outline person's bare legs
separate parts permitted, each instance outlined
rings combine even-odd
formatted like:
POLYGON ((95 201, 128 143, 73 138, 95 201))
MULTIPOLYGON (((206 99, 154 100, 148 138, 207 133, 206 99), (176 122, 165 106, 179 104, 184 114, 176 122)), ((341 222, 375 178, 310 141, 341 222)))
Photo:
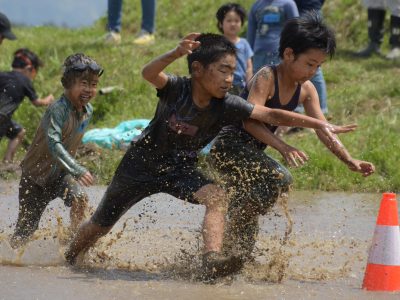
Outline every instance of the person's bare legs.
POLYGON ((89 209, 87 196, 79 198, 75 198, 72 202, 70 212, 70 224, 71 222, 70 228, 72 232, 75 232, 78 228, 85 220, 89 215, 89 209))
POLYGON ((195 195, 199 202, 207 207, 204 218, 202 231, 204 244, 204 249, 202 271, 201 278, 206 282, 213 282, 218 277, 226 276, 236 272, 241 268, 242 264, 238 258, 234 256, 225 256, 221 253, 222 249, 224 233, 225 218, 227 210, 227 195, 223 189, 213 184, 209 184, 200 189, 195 195))
POLYGON ((211 251, 220 252, 222 247, 226 211, 227 209, 227 202, 226 195, 223 189, 213 184, 210 184, 203 187, 198 191, 196 192, 195 197, 200 203, 206 206, 206 210, 203 222, 202 232, 204 244, 204 253, 207 253, 211 251))
POLYGON ((3 162, 8 163, 12 163, 14 159, 15 154, 18 147, 21 143, 25 135, 25 129, 22 129, 15 138, 9 141, 7 149, 4 157, 3 162))
POLYGON ((91 220, 83 224, 78 230, 74 238, 65 253, 65 257, 68 263, 72 265, 76 263, 76 258, 81 252, 85 251, 93 245, 100 238, 105 235, 111 230, 112 226, 103 227, 91 222, 91 220))

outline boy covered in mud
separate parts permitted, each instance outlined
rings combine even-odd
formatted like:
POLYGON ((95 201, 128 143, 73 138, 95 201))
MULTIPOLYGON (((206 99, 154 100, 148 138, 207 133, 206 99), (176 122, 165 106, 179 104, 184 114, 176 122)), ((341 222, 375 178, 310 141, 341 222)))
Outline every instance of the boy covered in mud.
MULTIPOLYGON (((270 143, 259 142, 263 138, 254 133, 254 127, 258 128, 259 122, 250 119, 242 127, 241 123, 223 128, 217 137, 211 152, 210 165, 216 169, 223 179, 226 189, 232 191, 232 196, 228 211, 228 221, 225 236, 224 250, 228 253, 234 253, 244 261, 249 259, 255 244, 258 231, 258 220, 259 216, 267 213, 283 192, 287 192, 292 181, 292 176, 286 168, 265 153, 265 149, 268 144, 280 152, 290 166, 298 166, 304 164, 308 158, 304 153, 286 144, 276 137, 270 137, 270 143), (246 132, 252 133, 258 140, 246 132)), ((242 95, 249 103, 272 108, 293 111, 299 104, 303 104, 307 115, 325 122, 326 120, 319 104, 318 94, 314 86, 309 80, 328 57, 332 57, 335 51, 336 43, 333 31, 323 23, 320 16, 314 12, 297 18, 287 21, 281 35, 279 52, 281 64, 262 67, 249 82, 242 95)), ((323 144, 352 171, 358 172, 365 176, 371 175, 374 171, 374 167, 372 163, 356 159, 351 156, 338 138, 330 139, 317 128, 316 133, 323 144)), ((278 126, 265 121, 263 126, 274 132, 278 126)))
POLYGON ((6 72, 0 72, 0 139, 5 136, 9 141, 3 161, 3 165, 1 169, 6 170, 14 167, 12 163, 16 152, 25 135, 25 131, 23 127, 13 120, 12 116, 26 96, 34 106, 45 106, 50 104, 55 98, 51 94, 44 98, 38 97, 32 83, 36 76, 39 69, 43 64, 37 55, 26 47, 16 50, 13 56, 12 67, 12 71, 6 72))
POLYGON ((206 209, 202 229, 204 248, 202 274, 206 280, 232 273, 238 264, 235 257, 221 255, 226 207, 226 195, 223 189, 197 170, 197 153, 212 140, 223 126, 251 118, 276 124, 289 124, 294 123, 304 126, 320 129, 330 136, 335 132, 347 132, 353 130, 353 126, 335 126, 326 122, 289 112, 274 110, 261 106, 255 106, 239 97, 227 93, 231 87, 236 63, 236 50, 234 45, 221 35, 192 33, 183 38, 177 47, 154 59, 143 68, 141 75, 157 89, 159 100, 155 115, 149 125, 127 151, 121 161, 107 190, 95 212, 89 221, 81 226, 65 254, 66 260, 71 264, 75 264, 77 256, 88 249, 102 236, 108 233, 125 212, 141 200, 153 194, 163 192, 192 203, 205 205, 206 209), (177 59, 186 55, 191 78, 165 74, 164 69, 177 59))
POLYGON ((61 81, 64 88, 64 92, 59 99, 48 108, 40 123, 33 140, 21 164, 22 172, 19 190, 19 210, 18 219, 14 233, 11 239, 11 247, 16 248, 25 244, 38 227, 41 216, 49 202, 58 197, 62 199, 67 207, 70 207, 71 229, 76 229, 85 216, 88 203, 87 196, 80 186, 89 186, 93 184, 93 177, 91 173, 74 159, 75 154, 91 118, 93 109, 89 101, 95 97, 99 78, 103 71, 95 60, 81 53, 77 53, 67 57, 63 65, 63 73, 61 81))

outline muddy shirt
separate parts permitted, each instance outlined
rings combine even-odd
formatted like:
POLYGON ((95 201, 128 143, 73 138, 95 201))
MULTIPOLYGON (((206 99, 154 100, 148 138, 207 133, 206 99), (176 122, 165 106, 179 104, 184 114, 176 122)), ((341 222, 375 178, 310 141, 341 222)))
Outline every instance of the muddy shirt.
POLYGON ((26 96, 32 101, 37 100, 38 97, 33 87, 31 80, 26 76, 20 72, 14 71, 8 72, 0 72, 0 113, 5 115, 11 118, 11 116, 21 103, 26 96))
POLYGON ((42 186, 57 179, 63 173, 68 173, 77 178, 84 174, 87 170, 76 162, 74 158, 77 149, 80 143, 85 130, 87 127, 92 116, 93 109, 91 105, 87 103, 82 112, 78 112, 64 94, 60 99, 51 105, 47 110, 37 130, 31 145, 26 155, 21 164, 22 170, 24 175, 29 177, 38 184, 42 186))
POLYGON ((217 135, 221 128, 227 125, 236 123, 248 118, 251 114, 254 106, 236 95, 227 94, 224 99, 211 99, 209 106, 205 108, 201 108, 197 107, 192 98, 192 88, 190 78, 169 75, 168 81, 165 87, 158 91, 159 102, 154 116, 149 125, 142 133, 135 145, 153 151, 152 155, 161 154, 165 157, 175 157, 179 156, 186 157, 197 157, 197 152, 208 144, 217 135))

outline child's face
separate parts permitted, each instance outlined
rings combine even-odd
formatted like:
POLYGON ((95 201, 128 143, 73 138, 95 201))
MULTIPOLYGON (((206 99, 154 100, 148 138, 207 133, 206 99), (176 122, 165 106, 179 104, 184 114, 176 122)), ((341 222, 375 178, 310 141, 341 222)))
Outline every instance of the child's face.
POLYGON ((234 71, 236 67, 236 57, 233 55, 226 55, 219 60, 211 64, 204 68, 203 66, 199 66, 198 73, 197 71, 196 79, 203 88, 211 97, 220 98, 224 98, 226 94, 232 86, 233 81, 233 77, 234 71))
POLYGON ((240 16, 234 11, 229 11, 225 16, 225 17, 222 23, 222 30, 225 35, 237 36, 239 33, 241 29, 242 24, 240 16))
POLYGON ((66 95, 71 102, 78 111, 82 111, 83 107, 93 98, 97 95, 98 75, 91 74, 90 76, 86 76, 82 78, 77 78, 72 86, 65 91, 66 95))
POLYGON ((325 52, 319 49, 310 49, 303 53, 295 57, 293 53, 286 55, 286 48, 284 56, 284 62, 290 66, 291 72, 292 75, 297 82, 302 83, 306 81, 311 79, 315 74, 319 67, 325 62, 327 55, 325 52))

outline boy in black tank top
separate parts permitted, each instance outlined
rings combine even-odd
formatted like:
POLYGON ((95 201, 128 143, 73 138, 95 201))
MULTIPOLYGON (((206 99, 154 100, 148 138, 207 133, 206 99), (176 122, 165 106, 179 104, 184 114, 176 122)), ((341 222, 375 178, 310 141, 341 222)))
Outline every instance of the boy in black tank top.
MULTIPOLYGON (((224 245, 225 252, 241 256, 243 261, 249 258, 253 249, 258 229, 258 215, 266 213, 275 203, 280 195, 287 192, 292 181, 292 177, 289 171, 278 162, 267 155, 264 151, 267 145, 259 140, 270 140, 269 145, 279 151, 289 165, 296 167, 305 163, 308 159, 306 154, 286 144, 274 135, 267 136, 258 134, 252 130, 258 121, 248 119, 242 124, 224 127, 219 133, 211 150, 209 161, 218 173, 227 190, 231 191, 231 199, 228 211, 229 221, 225 232, 224 245)), ((320 108, 317 91, 309 80, 328 56, 332 57, 336 48, 334 33, 325 25, 317 14, 310 13, 287 22, 281 34, 279 54, 282 61, 278 66, 266 66, 259 70, 250 81, 247 87, 247 100, 251 103, 273 108, 293 111, 299 103, 304 105, 306 115, 325 121, 325 117, 320 108)), ((318 137, 334 155, 347 165, 349 169, 367 176, 374 172, 374 167, 372 163, 355 159, 350 155, 338 139, 333 142, 321 134, 320 130, 315 130, 318 137)), ((263 126, 273 132, 278 127, 264 122, 263 126)))

